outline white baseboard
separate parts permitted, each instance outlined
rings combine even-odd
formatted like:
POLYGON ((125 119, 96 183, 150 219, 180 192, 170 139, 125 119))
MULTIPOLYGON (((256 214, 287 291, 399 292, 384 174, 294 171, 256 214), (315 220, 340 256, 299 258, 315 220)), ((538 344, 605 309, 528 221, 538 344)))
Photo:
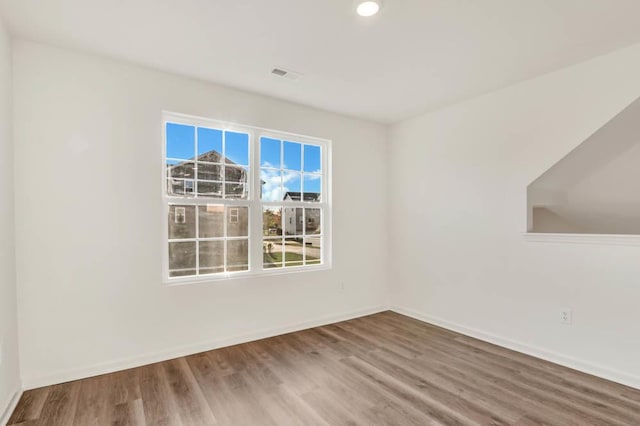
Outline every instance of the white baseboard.
POLYGON ((27 390, 71 381, 119 371, 199 353, 220 348, 253 341, 338 322, 389 310, 388 306, 375 306, 345 313, 330 315, 290 325, 267 329, 252 333, 191 345, 173 348, 160 351, 80 368, 61 371, 44 376, 36 377, 23 377, 24 388, 27 390))
POLYGON ((0 417, 0 425, 5 426, 8 422, 20 399, 23 393, 22 386, 19 384, 13 395, 11 399, 6 406, 0 417))
MULTIPOLYGON (((599 365, 521 342, 499 336, 419 312, 413 309, 401 307, 376 306, 346 313, 330 315, 292 325, 273 328, 251 333, 204 343, 169 349, 162 351, 76 369, 63 371, 42 377, 30 378, 23 383, 25 390, 81 379, 128 369, 215 349, 262 339, 351 319, 389 310, 484 341, 592 375, 635 388, 640 390, 640 377, 615 370, 599 365)), ((17 389, 0 420, 0 425, 5 425, 22 395, 22 389, 17 389)))
POLYGON ((456 332, 471 337, 528 355, 595 376, 638 389, 640 389, 640 377, 612 369, 586 361, 514 340, 502 337, 476 329, 425 314, 409 308, 395 306, 390 308, 394 312, 456 332))

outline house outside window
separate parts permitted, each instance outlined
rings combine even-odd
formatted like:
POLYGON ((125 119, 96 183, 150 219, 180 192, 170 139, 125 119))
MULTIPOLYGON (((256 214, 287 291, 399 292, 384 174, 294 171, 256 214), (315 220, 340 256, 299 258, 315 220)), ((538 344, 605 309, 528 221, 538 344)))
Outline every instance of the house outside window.
POLYGON ((188 116, 164 113, 164 169, 163 176, 166 212, 166 242, 164 274, 167 284, 293 271, 309 271, 331 267, 330 201, 330 141, 188 116))

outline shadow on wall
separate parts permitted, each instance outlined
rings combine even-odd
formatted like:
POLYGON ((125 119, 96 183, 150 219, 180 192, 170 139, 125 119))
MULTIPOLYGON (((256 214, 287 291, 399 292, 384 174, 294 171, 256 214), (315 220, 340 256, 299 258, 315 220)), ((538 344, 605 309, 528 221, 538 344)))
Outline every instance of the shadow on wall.
POLYGON ((532 183, 527 188, 528 206, 528 232, 539 233, 606 234, 640 234, 640 192, 637 187, 640 180, 640 97, 532 183))

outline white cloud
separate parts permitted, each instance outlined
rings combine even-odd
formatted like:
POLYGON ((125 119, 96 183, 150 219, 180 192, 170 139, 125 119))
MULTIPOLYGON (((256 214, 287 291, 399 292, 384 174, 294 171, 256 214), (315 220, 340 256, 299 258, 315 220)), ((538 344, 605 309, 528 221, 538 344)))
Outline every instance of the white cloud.
POLYGON ((321 177, 320 173, 322 172, 319 170, 318 170, 314 172, 311 172, 315 174, 313 174, 305 173, 305 178, 309 180, 319 180, 321 177))
MULTIPOLYGON (((301 188, 301 180, 302 174, 295 172, 285 172, 281 174, 280 170, 276 169, 261 169, 262 191, 262 200, 267 201, 282 201, 283 197, 286 192, 300 192, 301 188)), ((306 179, 313 180, 319 180, 322 175, 309 174, 305 174, 306 179)), ((265 163, 263 167, 271 167, 270 163, 265 163)))
POLYGON ((265 201, 278 201, 282 200, 283 192, 282 194, 281 183, 282 179, 278 170, 265 170, 261 170, 262 198, 265 201))

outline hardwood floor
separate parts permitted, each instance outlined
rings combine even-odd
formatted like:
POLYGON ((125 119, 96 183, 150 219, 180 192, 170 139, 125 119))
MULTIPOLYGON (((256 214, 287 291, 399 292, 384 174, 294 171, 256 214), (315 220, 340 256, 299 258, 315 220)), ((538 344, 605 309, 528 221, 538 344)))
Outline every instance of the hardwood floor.
POLYGON ((344 322, 194 355, 120 372, 25 392, 10 420, 9 425, 297 425, 391 424, 396 425, 542 425, 640 425, 640 391, 587 375, 442 329, 392 312, 385 312, 344 322))

